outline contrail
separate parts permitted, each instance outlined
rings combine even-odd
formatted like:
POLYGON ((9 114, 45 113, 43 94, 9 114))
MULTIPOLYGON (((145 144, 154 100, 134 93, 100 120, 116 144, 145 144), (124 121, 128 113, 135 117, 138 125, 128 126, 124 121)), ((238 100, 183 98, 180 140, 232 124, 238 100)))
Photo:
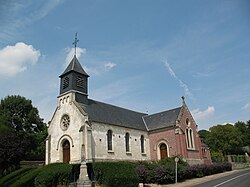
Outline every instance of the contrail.
POLYGON ((190 99, 194 100, 193 94, 191 93, 187 85, 188 84, 186 84, 180 79, 178 77, 173 70, 170 65, 167 61, 168 60, 162 60, 168 71, 171 76, 175 78, 174 79, 178 82, 180 87, 184 89, 184 91, 185 95, 189 97, 190 99))

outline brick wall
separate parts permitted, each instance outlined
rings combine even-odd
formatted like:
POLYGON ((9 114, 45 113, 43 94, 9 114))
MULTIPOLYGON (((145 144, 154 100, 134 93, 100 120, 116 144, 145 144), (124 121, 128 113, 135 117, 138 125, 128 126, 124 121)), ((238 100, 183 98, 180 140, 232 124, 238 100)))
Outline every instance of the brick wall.
POLYGON ((159 151, 159 147, 161 143, 165 143, 166 144, 168 149, 168 153, 169 157, 173 156, 175 155, 177 150, 176 149, 176 142, 174 129, 173 128, 171 129, 166 129, 161 131, 155 132, 153 132, 149 133, 150 147, 150 152, 151 158, 152 160, 156 160, 160 159, 159 151))
POLYGON ((156 160, 160 159, 160 153, 159 146, 163 143, 167 144, 168 152, 168 156, 171 157, 177 155, 182 157, 192 164, 205 163, 203 162, 209 163, 211 159, 210 160, 210 155, 209 151, 208 151, 206 160, 203 157, 201 143, 197 130, 197 126, 188 108, 183 101, 183 106, 177 121, 176 122, 176 126, 170 127, 156 131, 149 132, 150 150, 151 159, 156 160), (190 130, 191 128, 192 136, 192 146, 188 147, 187 142, 187 129, 190 130))

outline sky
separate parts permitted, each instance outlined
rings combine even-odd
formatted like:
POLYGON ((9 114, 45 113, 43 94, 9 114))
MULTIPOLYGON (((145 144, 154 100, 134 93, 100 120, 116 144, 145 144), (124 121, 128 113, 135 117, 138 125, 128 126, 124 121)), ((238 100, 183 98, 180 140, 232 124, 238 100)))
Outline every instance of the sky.
POLYGON ((199 130, 206 129, 218 124, 232 123, 250 120, 250 0, 244 0, 125 0, 35 0, 0 0, 0 98, 4 99, 8 95, 20 95, 32 100, 33 106, 37 107, 41 116, 46 123, 50 120, 57 106, 57 97, 59 93, 59 76, 64 71, 74 54, 74 38, 77 31, 79 41, 77 45, 77 57, 85 70, 89 75, 89 98, 114 105, 145 113, 151 114, 182 106, 181 96, 185 96, 185 101, 197 124, 199 130))

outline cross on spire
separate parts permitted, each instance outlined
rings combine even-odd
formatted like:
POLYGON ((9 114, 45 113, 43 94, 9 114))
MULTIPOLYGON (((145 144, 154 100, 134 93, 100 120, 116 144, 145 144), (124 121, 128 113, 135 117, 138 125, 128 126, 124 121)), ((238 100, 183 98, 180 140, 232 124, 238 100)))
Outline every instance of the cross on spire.
POLYGON ((77 44, 79 41, 79 39, 77 39, 77 31, 75 34, 75 39, 73 43, 73 44, 75 48, 75 57, 76 55, 76 50, 77 44))

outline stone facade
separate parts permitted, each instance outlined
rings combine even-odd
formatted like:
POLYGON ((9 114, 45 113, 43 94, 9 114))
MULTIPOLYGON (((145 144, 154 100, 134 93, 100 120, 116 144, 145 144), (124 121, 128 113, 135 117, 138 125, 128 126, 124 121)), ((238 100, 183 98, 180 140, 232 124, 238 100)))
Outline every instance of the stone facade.
POLYGON ((93 150, 93 159, 96 160, 149 160, 150 158, 149 145, 149 140, 147 132, 134 129, 130 129, 122 127, 106 124, 97 123, 93 123, 92 125, 93 145, 94 143, 93 150), (107 135, 108 130, 112 130, 113 134, 112 135, 112 140, 113 144, 112 146, 112 150, 108 150, 107 135), (125 134, 129 132, 129 151, 126 151, 125 134), (141 135, 143 135, 145 139, 144 140, 144 147, 145 151, 143 153, 141 150, 141 135))
MULTIPOLYGON (((58 105, 55 112, 49 125, 48 132, 49 135, 46 142, 46 164, 57 162, 63 162, 63 149, 62 145, 66 140, 69 141, 70 147, 70 159, 72 163, 76 162, 80 162, 81 158, 82 146, 86 141, 86 132, 80 131, 82 126, 86 127, 89 125, 85 122, 87 121, 87 116, 84 111, 80 111, 74 99, 75 94, 72 92, 58 97, 58 105), (66 115, 70 116, 69 117, 69 125, 67 129, 63 131, 62 124, 62 117, 66 115)), ((88 152, 87 148, 85 148, 84 152, 88 152)))

